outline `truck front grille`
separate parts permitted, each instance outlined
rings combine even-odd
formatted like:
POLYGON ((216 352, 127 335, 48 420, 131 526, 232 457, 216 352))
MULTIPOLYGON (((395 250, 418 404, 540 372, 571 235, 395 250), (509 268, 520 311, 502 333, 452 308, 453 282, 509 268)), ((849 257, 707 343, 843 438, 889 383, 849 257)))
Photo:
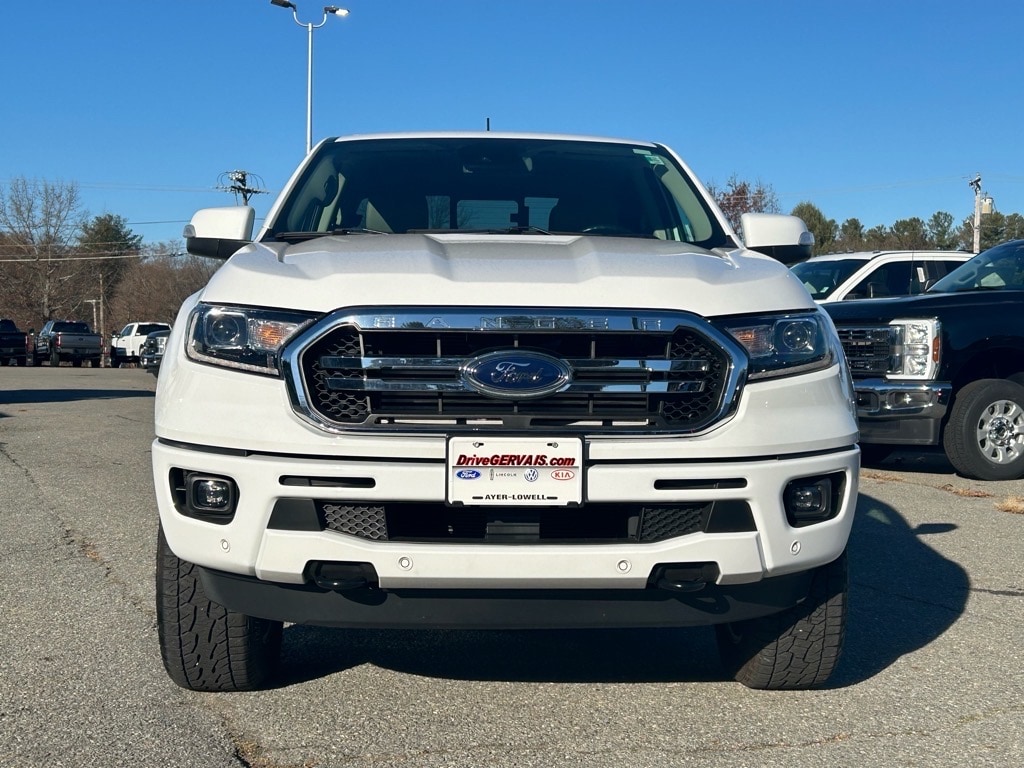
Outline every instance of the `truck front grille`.
POLYGON ((854 376, 883 376, 893 368, 893 341, 891 329, 887 326, 880 327, 841 327, 837 329, 847 361, 854 376))
POLYGON ((334 314, 309 330, 286 351, 285 366, 296 412, 327 430, 372 429, 453 431, 486 428, 629 432, 692 432, 704 429, 728 415, 736 402, 745 360, 733 342, 704 320, 681 312, 647 317, 628 312, 566 313, 530 310, 458 310, 440 309, 393 315, 334 314), (494 394, 467 383, 465 370, 481 357, 500 352, 537 354, 565 365, 571 372, 565 387, 539 396, 517 396, 515 392, 494 394))

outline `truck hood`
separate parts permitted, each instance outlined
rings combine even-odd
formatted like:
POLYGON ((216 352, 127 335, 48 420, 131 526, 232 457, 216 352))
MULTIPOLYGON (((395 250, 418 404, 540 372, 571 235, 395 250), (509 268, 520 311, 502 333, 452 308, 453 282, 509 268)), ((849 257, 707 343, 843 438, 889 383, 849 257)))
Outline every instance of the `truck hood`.
POLYGON ((922 294, 915 296, 869 299, 827 303, 822 305, 837 325, 856 323, 869 323, 886 324, 896 318, 929 318, 940 317, 951 309, 961 313, 976 308, 981 308, 990 313, 995 306, 1006 305, 1008 311, 1017 312, 1024 298, 1024 292, 1017 290, 977 290, 944 293, 922 294))
POLYGON ((390 235, 354 234, 342 236, 328 236, 293 245, 275 242, 253 243, 240 250, 219 269, 201 295, 202 301, 326 312, 347 306, 521 306, 544 307, 588 306, 685 310, 704 316, 726 316, 742 306, 744 314, 815 307, 801 283, 781 263, 761 254, 740 249, 710 252, 683 243, 631 238, 535 235, 426 234, 390 235))

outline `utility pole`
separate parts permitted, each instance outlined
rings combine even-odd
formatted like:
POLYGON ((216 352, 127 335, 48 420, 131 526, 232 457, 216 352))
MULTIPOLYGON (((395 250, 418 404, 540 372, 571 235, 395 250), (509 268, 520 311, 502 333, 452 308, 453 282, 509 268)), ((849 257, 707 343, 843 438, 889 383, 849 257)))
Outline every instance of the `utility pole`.
POLYGON ((979 173, 968 183, 974 190, 975 201, 974 206, 973 235, 973 253, 978 254, 980 250, 981 205, 981 177, 979 173))
POLYGON ((242 199, 242 205, 248 205, 250 198, 257 194, 266 194, 267 190, 263 189, 263 179, 256 175, 244 170, 234 170, 220 173, 218 190, 234 193, 237 204, 239 195, 242 199), (250 186, 250 181, 257 186, 250 186))
POLYGON ((980 253, 981 228, 982 216, 991 214, 993 207, 993 199, 986 194, 983 195, 981 188, 982 180, 979 172, 968 184, 973 188, 975 197, 973 227, 973 253, 980 253))

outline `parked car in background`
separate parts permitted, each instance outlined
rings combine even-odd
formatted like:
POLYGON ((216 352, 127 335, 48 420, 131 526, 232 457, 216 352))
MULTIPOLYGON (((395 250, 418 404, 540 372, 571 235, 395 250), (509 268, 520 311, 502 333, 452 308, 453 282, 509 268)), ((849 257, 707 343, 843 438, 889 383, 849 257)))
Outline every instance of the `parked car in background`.
POLYGON ((118 333, 114 334, 111 342, 109 359, 111 367, 117 368, 124 364, 140 362, 141 349, 149 334, 158 331, 169 331, 170 327, 167 323, 153 322, 133 322, 128 324, 118 333))
POLYGON ((84 363, 88 363, 95 367, 99 367, 103 352, 101 335, 93 332, 88 324, 81 321, 51 320, 46 322, 36 337, 33 355, 35 364, 39 365, 44 361, 49 361, 51 366, 56 367, 63 361, 70 361, 74 367, 79 367, 84 363))
POLYGON ((919 296, 823 304, 836 326, 854 379, 862 450, 868 460, 878 460, 898 446, 941 446, 953 467, 964 476, 984 480, 1004 480, 1024 478, 1024 240, 1014 240, 982 252, 919 296))
POLYGON ((918 294, 972 257, 971 253, 959 251, 934 251, 892 250, 831 254, 816 256, 792 266, 792 270, 801 280, 815 301, 823 303, 854 299, 912 295, 918 294))
POLYGON ((145 370, 155 376, 158 375, 160 365, 170 331, 169 329, 155 331, 148 334, 140 349, 140 364, 145 370))
POLYGON ((0 366, 6 366, 12 359, 15 365, 26 366, 29 345, 28 334, 18 329, 12 320, 0 317, 0 366))

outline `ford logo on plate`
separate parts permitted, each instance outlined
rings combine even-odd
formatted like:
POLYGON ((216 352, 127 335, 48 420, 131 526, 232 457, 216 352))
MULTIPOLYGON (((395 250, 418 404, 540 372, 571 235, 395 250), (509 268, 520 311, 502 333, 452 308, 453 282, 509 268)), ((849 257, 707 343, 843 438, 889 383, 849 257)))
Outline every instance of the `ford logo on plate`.
POLYGON ((566 387, 572 378, 572 370, 565 361, 543 353, 526 351, 501 351, 484 354, 466 361, 460 368, 463 382, 470 388, 482 394, 498 398, 515 399, 534 398, 552 394, 566 387))
POLYGON ((456 472, 456 476, 460 479, 467 480, 479 479, 481 477, 481 473, 477 470, 471 469, 463 469, 456 472))

